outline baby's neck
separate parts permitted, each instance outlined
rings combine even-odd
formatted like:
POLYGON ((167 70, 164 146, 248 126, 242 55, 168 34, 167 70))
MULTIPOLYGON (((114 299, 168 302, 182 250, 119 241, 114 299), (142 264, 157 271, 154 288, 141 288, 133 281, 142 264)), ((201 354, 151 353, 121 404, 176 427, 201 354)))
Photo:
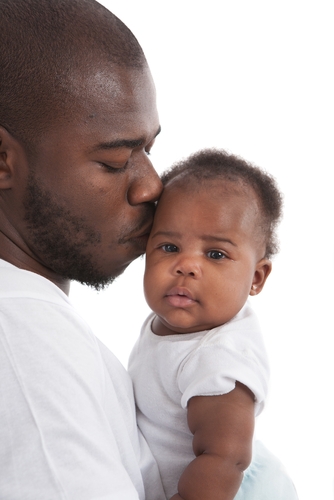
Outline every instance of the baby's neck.
MULTIPOLYGON (((152 322, 151 327, 152 330, 154 334, 159 336, 180 335, 184 335, 194 333, 205 330, 205 328, 201 328, 187 329, 186 330, 175 327, 175 329, 171 326, 169 326, 162 322, 159 316, 155 316, 152 322)), ((216 325, 211 327, 214 328, 215 326, 219 326, 220 325, 216 325)))
POLYGON ((155 316, 152 323, 151 328, 154 334, 158 335, 159 336, 164 336, 176 334, 178 333, 172 330, 162 323, 159 317, 155 316))

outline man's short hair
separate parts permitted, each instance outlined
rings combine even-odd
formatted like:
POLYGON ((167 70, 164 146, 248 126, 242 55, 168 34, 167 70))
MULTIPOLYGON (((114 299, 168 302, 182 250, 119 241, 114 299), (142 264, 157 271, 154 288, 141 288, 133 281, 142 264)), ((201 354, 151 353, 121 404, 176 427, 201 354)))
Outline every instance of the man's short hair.
POLYGON ((20 140, 30 149, 49 124, 68 113, 73 99, 71 95, 71 78, 79 72, 88 77, 92 62, 102 62, 106 67, 119 66, 133 68, 141 68, 146 65, 145 57, 139 43, 129 29, 113 14, 94 0, 0 0, 0 125, 4 127, 15 137, 20 140))
POLYGON ((196 186, 207 181, 222 179, 234 183, 238 183, 242 186, 251 187, 255 193, 259 202, 261 213, 259 221, 259 227, 265 239, 266 248, 265 257, 270 258, 278 252, 279 248, 278 239, 276 233, 277 227, 282 217, 282 195, 277 186, 275 179, 269 174, 258 167, 233 154, 230 154, 223 150, 213 149, 205 149, 191 155, 187 158, 176 163, 172 167, 162 174, 161 178, 164 186, 174 179, 178 178, 183 182, 194 182, 196 186))

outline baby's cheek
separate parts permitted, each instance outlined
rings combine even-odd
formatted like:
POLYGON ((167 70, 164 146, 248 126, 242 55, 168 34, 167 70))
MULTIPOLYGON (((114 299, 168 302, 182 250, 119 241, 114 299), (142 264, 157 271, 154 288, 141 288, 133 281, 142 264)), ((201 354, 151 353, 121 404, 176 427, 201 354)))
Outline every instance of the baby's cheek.
POLYGON ((157 287, 158 288, 157 284, 159 280, 158 279, 149 269, 145 272, 144 279, 144 292, 145 298, 149 306, 153 309, 155 302, 154 298, 155 300, 159 296, 157 287))

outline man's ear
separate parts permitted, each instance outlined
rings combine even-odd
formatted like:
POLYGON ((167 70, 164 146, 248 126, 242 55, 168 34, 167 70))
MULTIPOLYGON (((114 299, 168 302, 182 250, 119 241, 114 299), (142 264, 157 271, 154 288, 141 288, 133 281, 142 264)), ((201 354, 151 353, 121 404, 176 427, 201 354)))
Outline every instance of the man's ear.
POLYGON ((0 126, 0 189, 10 189, 12 186, 14 171, 16 165, 22 152, 22 148, 18 141, 4 128, 0 126))
POLYGON ((252 296, 259 294, 262 290, 269 275, 272 269, 272 262, 268 259, 262 259, 257 263, 251 287, 250 294, 252 296))

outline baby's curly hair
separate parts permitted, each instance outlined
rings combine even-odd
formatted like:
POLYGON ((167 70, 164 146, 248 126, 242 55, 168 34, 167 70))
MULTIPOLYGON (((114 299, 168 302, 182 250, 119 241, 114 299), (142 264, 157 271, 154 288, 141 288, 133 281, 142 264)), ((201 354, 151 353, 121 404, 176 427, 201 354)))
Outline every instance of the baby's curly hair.
POLYGON ((262 211, 260 225, 261 231, 264 236, 266 245, 265 258, 270 258, 279 252, 279 245, 276 230, 279 223, 282 217, 282 205, 283 207, 282 195, 277 186, 275 179, 269 174, 258 167, 237 156, 220 149, 203 149, 191 155, 187 158, 176 163, 162 174, 161 179, 164 186, 174 179, 180 176, 180 180, 194 181, 200 185, 203 181, 221 178, 236 183, 251 187, 257 195, 262 211))

